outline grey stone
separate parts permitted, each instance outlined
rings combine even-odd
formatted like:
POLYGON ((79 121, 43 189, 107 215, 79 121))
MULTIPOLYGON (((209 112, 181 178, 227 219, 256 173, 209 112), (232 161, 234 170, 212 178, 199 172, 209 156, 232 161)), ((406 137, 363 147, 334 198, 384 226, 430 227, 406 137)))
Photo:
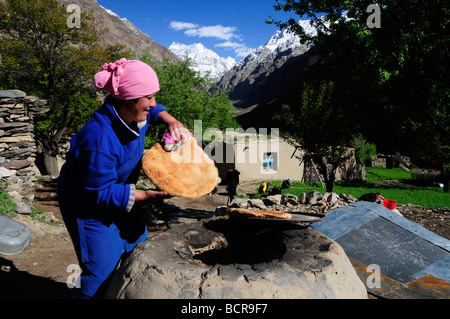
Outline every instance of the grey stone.
POLYGON ((305 204, 306 202, 306 193, 301 193, 299 196, 298 200, 299 204, 305 204))
POLYGON ((348 203, 352 203, 357 201, 357 198, 352 195, 348 194, 345 194, 343 193, 339 195, 340 198, 348 203))
POLYGON ((312 205, 319 203, 322 199, 322 194, 318 191, 313 190, 313 191, 308 192, 306 195, 306 203, 312 205))
POLYGON ((18 90, 0 90, 0 98, 22 98, 26 96, 26 93, 22 91, 18 90))
POLYGON ((0 178, 5 177, 5 178, 8 177, 12 176, 13 174, 10 170, 4 167, 0 167, 0 178))
POLYGON ((276 194, 278 195, 274 195, 266 196, 268 197, 264 200, 265 204, 267 201, 267 205, 279 205, 281 204, 282 196, 281 194, 276 194))
POLYGON ((329 205, 333 205, 337 203, 339 199, 339 196, 334 192, 326 192, 323 197, 329 205))
POLYGON ((16 205, 16 211, 19 215, 20 214, 28 215, 32 213, 30 206, 24 203, 19 203, 17 204, 16 205))
POLYGON ((261 209, 266 209, 266 207, 262 199, 251 199, 248 201, 251 206, 261 209))
POLYGON ((249 204, 248 199, 242 198, 234 198, 232 203, 230 207, 237 208, 248 208, 249 206, 249 204))
POLYGON ((290 194, 284 194, 283 197, 283 203, 286 204, 296 205, 298 204, 297 197, 296 195, 290 194))

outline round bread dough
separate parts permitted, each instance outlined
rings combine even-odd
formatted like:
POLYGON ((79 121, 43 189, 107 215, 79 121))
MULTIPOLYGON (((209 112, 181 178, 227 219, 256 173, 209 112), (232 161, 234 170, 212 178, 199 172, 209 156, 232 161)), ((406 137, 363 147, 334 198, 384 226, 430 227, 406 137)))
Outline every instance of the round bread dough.
POLYGON ((207 194, 213 191, 220 181, 217 168, 214 162, 203 150, 197 143, 194 137, 190 137, 182 146, 179 150, 170 152, 166 151, 160 142, 156 144, 143 155, 142 162, 142 166, 144 171, 150 180, 160 189, 173 196, 193 198, 197 198, 207 194))

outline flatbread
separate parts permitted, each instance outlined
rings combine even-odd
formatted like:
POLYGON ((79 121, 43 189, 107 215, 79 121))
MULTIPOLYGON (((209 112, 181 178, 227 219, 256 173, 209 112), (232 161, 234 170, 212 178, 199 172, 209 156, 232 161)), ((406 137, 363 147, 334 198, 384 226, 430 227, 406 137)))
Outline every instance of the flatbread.
POLYGON ((227 214, 232 217, 246 218, 250 218, 273 219, 284 219, 288 220, 292 218, 292 214, 280 211, 268 210, 253 210, 241 208, 228 208, 227 210, 227 214))
POLYGON ((207 194, 214 190, 214 189, 220 181, 218 174, 218 170, 215 164, 197 143, 194 137, 191 137, 179 150, 170 152, 166 151, 161 143, 157 143, 149 150, 144 155, 142 159, 142 166, 144 171, 150 180, 160 189, 173 196, 193 198, 197 198, 207 194))

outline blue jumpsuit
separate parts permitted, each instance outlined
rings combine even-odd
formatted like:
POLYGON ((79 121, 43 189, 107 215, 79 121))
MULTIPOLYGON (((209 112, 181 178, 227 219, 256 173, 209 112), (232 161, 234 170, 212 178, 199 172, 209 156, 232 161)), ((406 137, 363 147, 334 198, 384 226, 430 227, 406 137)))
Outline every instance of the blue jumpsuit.
POLYGON ((123 254, 129 252, 139 243, 147 240, 147 229, 143 216, 134 211, 135 187, 141 168, 141 159, 144 149, 145 134, 149 124, 156 124, 159 113, 165 109, 160 103, 151 108, 147 120, 139 123, 132 129, 121 120, 113 106, 107 101, 95 112, 89 121, 71 140, 71 145, 60 174, 57 192, 61 213, 72 240, 82 272, 80 277, 81 289, 81 298, 101 297, 107 281, 123 254))

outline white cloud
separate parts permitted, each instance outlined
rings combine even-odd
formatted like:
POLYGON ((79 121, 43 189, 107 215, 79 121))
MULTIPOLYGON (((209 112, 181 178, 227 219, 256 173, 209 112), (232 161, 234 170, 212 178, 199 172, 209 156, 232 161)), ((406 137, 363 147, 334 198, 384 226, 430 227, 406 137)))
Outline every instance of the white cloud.
POLYGON ((248 55, 253 49, 246 46, 245 44, 236 42, 226 41, 226 42, 215 44, 215 47, 219 47, 224 48, 227 50, 233 50, 238 57, 244 57, 248 55))
POLYGON ((224 27, 220 25, 215 25, 217 26, 207 26, 191 29, 185 31, 185 34, 189 36, 207 37, 211 37, 223 40, 229 40, 233 38, 237 38, 238 36, 233 33, 237 30, 236 29, 235 27, 224 27))
POLYGON ((198 27, 198 25, 192 23, 176 21, 172 21, 170 24, 170 27, 175 30, 177 31, 187 29, 193 29, 198 27))
POLYGON ((185 30, 185 35, 193 37, 209 37, 216 38, 222 40, 229 40, 233 38, 241 38, 234 32, 238 29, 235 27, 225 27, 221 25, 209 26, 200 26, 196 24, 187 22, 175 21, 170 22, 170 27, 176 31, 185 30))
POLYGON ((241 41, 241 37, 236 33, 238 28, 234 27, 225 27, 221 25, 207 26, 201 26, 193 23, 177 21, 172 21, 169 27, 176 31, 186 30, 183 33, 187 36, 194 37, 207 38, 213 38, 227 41, 222 43, 216 44, 215 47, 220 47, 235 52, 236 56, 243 57, 247 55, 252 49, 247 47, 245 44, 237 42, 233 42, 229 40, 235 39, 241 41))
POLYGON ((220 43, 215 45, 215 47, 231 48, 233 49, 239 47, 243 45, 242 43, 232 42, 231 41, 227 41, 227 42, 220 43))

